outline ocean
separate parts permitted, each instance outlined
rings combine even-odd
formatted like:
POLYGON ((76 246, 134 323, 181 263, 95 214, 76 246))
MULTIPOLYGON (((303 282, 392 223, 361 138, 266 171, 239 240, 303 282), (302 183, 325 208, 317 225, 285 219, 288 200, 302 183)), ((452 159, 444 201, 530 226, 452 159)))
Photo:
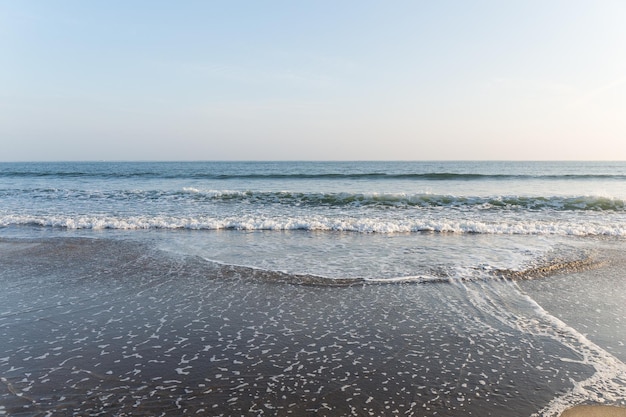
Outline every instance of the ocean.
POLYGON ((258 415, 555 416, 577 404, 626 405, 626 162, 44 162, 0 164, 0 415, 38 416, 53 415, 258 415))

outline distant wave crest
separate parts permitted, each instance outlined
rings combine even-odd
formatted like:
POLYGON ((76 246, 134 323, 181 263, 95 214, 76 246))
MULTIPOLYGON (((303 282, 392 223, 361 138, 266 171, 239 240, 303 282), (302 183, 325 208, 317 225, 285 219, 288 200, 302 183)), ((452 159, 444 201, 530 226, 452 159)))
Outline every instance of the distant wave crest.
POLYGON ((626 180, 626 175, 620 174, 550 174, 546 175, 536 174, 494 174, 443 172, 403 172, 399 173, 373 172, 336 172, 302 173, 298 172, 288 173, 225 173, 221 172, 154 170, 121 171, 103 170, 17 170, 6 169, 0 171, 0 177, 29 178, 101 178, 106 179, 119 178, 124 179, 128 178, 181 179, 232 180, 338 180, 344 179, 387 180, 455 181, 538 179, 543 180, 591 180, 595 179, 608 180, 626 180))

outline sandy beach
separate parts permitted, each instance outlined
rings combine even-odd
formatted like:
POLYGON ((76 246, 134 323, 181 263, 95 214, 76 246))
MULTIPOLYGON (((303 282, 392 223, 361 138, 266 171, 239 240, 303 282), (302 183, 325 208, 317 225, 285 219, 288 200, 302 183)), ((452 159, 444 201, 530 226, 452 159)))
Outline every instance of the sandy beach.
POLYGON ((569 409, 564 412, 560 417, 626 417, 626 408, 622 407, 607 406, 599 405, 583 405, 581 406, 577 406, 569 409))

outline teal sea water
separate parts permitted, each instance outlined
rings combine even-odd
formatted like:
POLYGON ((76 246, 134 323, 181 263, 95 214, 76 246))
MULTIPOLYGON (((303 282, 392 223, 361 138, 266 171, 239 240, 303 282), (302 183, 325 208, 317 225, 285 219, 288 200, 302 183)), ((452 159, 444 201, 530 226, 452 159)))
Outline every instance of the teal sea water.
POLYGON ((626 293, 623 257, 626 240, 626 162, 60 162, 56 163, 0 163, 0 247, 2 254, 0 328, 1 415, 98 414, 133 411, 137 414, 276 415, 271 410, 300 415, 506 415, 554 415, 576 403, 624 404, 626 397, 626 293), (84 392, 73 373, 84 373, 84 392), (170 338, 156 331, 168 327, 170 338))
POLYGON ((620 239, 626 235, 626 163, 538 162, 242 162, 100 163, 6 163, 0 165, 0 225, 4 234, 35 235, 126 236, 137 240, 153 236, 167 244, 224 262, 337 277, 394 278, 421 274, 433 266, 460 268, 481 265, 512 269, 556 245, 610 237, 620 239))

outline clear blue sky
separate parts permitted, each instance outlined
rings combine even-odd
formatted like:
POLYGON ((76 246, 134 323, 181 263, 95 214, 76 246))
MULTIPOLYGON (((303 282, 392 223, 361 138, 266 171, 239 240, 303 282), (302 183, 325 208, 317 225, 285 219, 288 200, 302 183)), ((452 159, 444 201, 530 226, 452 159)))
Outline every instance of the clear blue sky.
POLYGON ((0 0, 0 160, 50 160, 383 159, 626 159, 626 2, 621 0, 415 1, 138 1, 0 0))

